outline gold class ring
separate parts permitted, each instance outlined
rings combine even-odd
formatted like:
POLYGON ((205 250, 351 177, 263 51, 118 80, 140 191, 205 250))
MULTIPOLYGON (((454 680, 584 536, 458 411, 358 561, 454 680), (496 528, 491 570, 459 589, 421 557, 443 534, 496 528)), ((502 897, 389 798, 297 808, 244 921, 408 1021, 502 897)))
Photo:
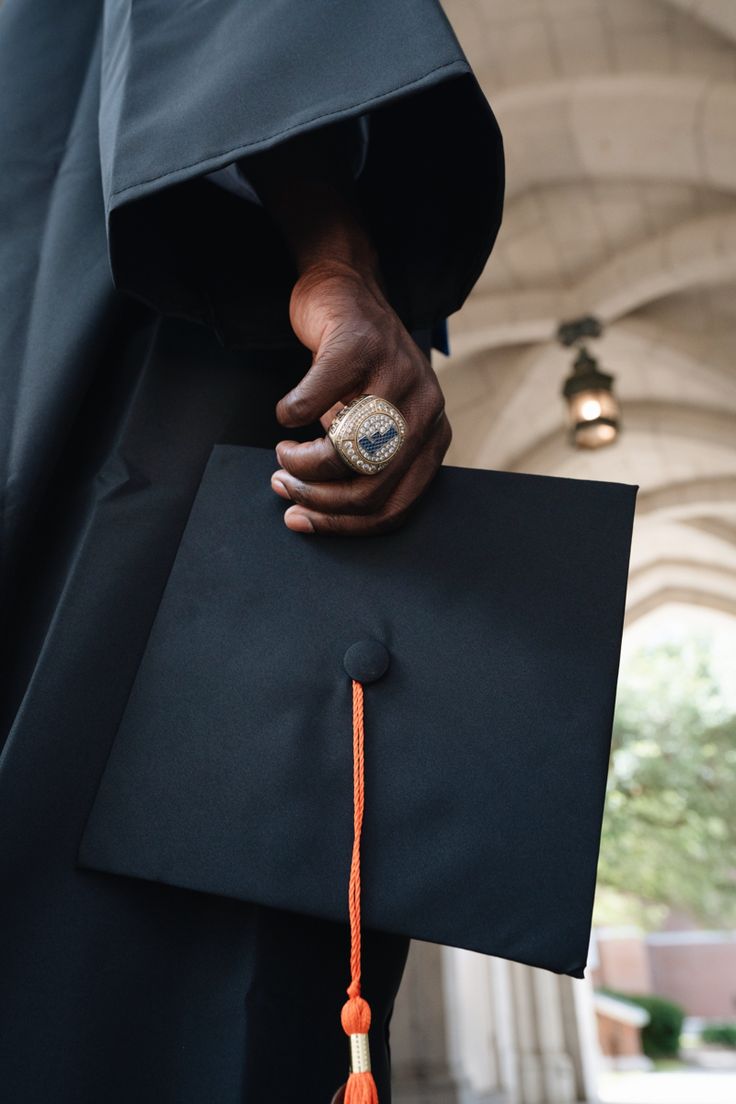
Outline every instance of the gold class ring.
POLYGON ((328 430, 328 434, 338 454, 349 467, 360 474, 371 475, 381 471, 393 460, 404 442, 406 434, 406 422, 399 410, 387 400, 371 394, 363 394, 352 400, 334 418, 328 430))

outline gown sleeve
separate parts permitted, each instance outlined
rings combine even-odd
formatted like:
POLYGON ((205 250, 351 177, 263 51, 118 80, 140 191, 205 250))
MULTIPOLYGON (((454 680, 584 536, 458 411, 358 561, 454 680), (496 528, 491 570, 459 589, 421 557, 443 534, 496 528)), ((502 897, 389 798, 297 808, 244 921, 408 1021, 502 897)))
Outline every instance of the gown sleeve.
POLYGON ((308 0, 210 0, 194 5, 161 0, 105 0, 100 116, 100 154, 110 260, 114 284, 165 314, 193 319, 213 327, 223 344, 233 347, 287 347, 297 343, 288 320, 288 302, 296 273, 284 241, 265 208, 213 183, 210 174, 302 133, 369 115, 370 139, 354 190, 378 252, 390 302, 409 330, 436 326, 461 306, 483 268, 499 228, 503 197, 503 149, 497 123, 438 0, 308 0))
MULTIPOLYGON (((358 178, 364 166, 367 154, 369 119, 368 113, 353 117, 320 129, 335 135, 324 153, 332 159, 337 158, 342 162, 343 172, 353 182, 358 178)), ((262 204, 257 192, 249 178, 249 159, 246 157, 225 167, 207 175, 208 180, 251 202, 262 204)))

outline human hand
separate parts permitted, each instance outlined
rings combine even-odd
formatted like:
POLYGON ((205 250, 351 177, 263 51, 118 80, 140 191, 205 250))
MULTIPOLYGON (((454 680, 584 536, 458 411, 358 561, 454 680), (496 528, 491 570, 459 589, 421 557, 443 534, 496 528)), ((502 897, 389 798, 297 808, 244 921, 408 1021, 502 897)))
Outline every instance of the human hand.
POLYGON ((283 426, 302 426, 319 419, 326 431, 338 411, 353 398, 364 393, 375 394, 397 405, 408 426, 404 443, 385 470, 370 476, 353 472, 338 455, 328 436, 307 442, 283 440, 275 447, 280 469, 271 476, 274 491, 294 504, 283 514, 286 525, 295 531, 352 535, 380 534, 399 527, 411 506, 433 479, 451 442, 452 435, 441 388, 430 363, 388 303, 370 270, 360 269, 342 261, 322 260, 302 273, 292 291, 290 307, 291 323, 296 335, 314 354, 313 365, 300 382, 277 403, 276 415, 283 426))

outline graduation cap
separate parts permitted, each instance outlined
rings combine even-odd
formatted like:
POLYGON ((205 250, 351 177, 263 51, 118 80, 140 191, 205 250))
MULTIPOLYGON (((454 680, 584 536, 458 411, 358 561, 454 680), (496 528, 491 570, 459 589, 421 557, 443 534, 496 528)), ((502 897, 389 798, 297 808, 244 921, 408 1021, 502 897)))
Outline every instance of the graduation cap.
POLYGON ((351 972, 342 1024, 352 1040, 352 1077, 369 1081, 366 1047, 369 1011, 360 995, 360 925, 474 950, 581 978, 586 963, 617 677, 636 486, 622 484, 442 466, 399 530, 375 537, 299 536, 282 524, 283 505, 269 487, 275 461, 271 450, 217 444, 204 473, 81 842, 78 865, 351 923, 351 972))

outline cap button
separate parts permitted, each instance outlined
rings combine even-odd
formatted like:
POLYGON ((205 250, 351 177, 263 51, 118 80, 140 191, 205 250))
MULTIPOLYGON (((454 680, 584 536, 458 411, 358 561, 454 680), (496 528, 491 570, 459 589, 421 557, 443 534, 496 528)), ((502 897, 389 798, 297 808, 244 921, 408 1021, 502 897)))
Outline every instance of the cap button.
POLYGON ((388 669, 390 662, 390 655, 384 644, 375 639, 368 638, 354 642, 346 651, 343 660, 345 670, 350 678, 365 684, 378 680, 388 669))

